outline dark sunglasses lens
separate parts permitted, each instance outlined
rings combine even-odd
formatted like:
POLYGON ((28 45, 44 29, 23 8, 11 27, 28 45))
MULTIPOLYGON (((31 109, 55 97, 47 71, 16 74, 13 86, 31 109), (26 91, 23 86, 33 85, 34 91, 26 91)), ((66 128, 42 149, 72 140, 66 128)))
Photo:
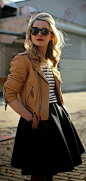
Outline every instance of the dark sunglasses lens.
POLYGON ((49 34, 49 30, 46 28, 44 28, 40 29, 36 27, 32 27, 31 31, 32 35, 36 35, 40 32, 38 31, 41 31, 42 35, 47 36, 45 35, 49 34))
POLYGON ((31 31, 32 35, 37 35, 39 33, 39 29, 35 27, 32 27, 31 31))
POLYGON ((45 35, 49 34, 49 30, 46 28, 42 28, 41 33, 42 31, 42 35, 47 36, 45 35))

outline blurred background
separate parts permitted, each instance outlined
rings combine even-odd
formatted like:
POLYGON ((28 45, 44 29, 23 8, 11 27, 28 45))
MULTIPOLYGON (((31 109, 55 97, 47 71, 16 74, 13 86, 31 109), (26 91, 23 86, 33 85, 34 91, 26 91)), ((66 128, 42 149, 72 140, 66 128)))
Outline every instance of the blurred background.
POLYGON ((46 12, 51 14, 54 18, 55 19, 57 28, 62 30, 66 39, 66 43, 67 45, 62 49, 62 53, 61 60, 59 64, 59 68, 61 72, 63 82, 61 86, 62 88, 62 92, 85 91, 86 89, 86 0, 32 0, 25 0, 19 1, 13 0, 15 1, 5 0, 0 0, 0 93, 2 93, 2 91, 3 85, 6 80, 7 76, 9 72, 10 63, 13 57, 20 52, 24 52, 24 41, 28 23, 31 15, 35 13, 42 12, 46 12))

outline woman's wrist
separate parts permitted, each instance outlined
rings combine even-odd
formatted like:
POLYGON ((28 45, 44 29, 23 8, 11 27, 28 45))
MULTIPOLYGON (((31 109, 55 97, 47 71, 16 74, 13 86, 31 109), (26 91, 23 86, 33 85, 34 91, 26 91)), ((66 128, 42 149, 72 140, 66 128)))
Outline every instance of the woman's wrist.
POLYGON ((29 112, 29 114, 28 121, 33 120, 33 113, 29 112))

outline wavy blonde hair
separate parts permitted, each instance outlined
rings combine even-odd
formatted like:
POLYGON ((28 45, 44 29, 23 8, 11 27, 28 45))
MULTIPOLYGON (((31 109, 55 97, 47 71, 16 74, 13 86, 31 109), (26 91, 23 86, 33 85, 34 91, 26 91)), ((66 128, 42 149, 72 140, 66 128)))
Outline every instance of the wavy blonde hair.
POLYGON ((63 34, 60 30, 57 29, 55 25, 55 21, 51 15, 47 13, 43 12, 41 13, 37 13, 39 14, 34 15, 30 18, 26 34, 26 39, 24 45, 27 50, 33 50, 31 51, 35 54, 34 55, 38 56, 40 61, 41 61, 42 57, 42 56, 38 50, 37 46, 35 44, 34 46, 31 40, 31 35, 30 30, 33 24, 36 20, 40 20, 45 21, 48 23, 53 34, 54 35, 52 40, 49 42, 45 58, 50 60, 51 61, 53 65, 53 69, 56 74, 57 74, 58 78, 61 78, 60 73, 57 69, 57 65, 59 62, 61 54, 61 49, 64 45, 65 44, 63 34))

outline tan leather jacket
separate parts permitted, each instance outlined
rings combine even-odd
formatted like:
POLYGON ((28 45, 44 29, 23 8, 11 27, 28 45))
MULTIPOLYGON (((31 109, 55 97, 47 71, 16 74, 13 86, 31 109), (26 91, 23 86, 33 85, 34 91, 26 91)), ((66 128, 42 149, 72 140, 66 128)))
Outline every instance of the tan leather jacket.
MULTIPOLYGON (((19 54, 15 57, 14 58, 11 63, 11 67, 10 70, 11 74, 8 75, 8 78, 4 85, 4 95, 6 104, 11 102, 18 98, 24 105, 26 108, 30 110, 33 114, 33 127, 36 128, 37 128, 39 119, 40 120, 47 120, 49 116, 49 84, 44 76, 43 72, 40 67, 40 62, 39 62, 37 57, 36 57, 31 53, 26 52, 19 54)), ((60 82, 56 76, 54 74, 56 86, 56 92, 57 98, 60 104, 63 104, 62 94, 61 93, 60 86, 60 82)))

